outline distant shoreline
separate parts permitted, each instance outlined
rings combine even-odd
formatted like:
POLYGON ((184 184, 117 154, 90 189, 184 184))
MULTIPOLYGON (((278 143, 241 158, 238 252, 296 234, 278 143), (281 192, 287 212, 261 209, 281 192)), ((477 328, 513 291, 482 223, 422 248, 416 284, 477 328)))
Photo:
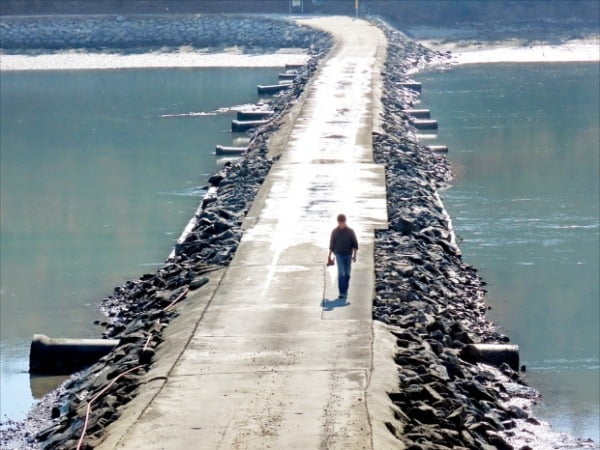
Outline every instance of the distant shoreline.
POLYGON ((591 29, 575 30, 565 34, 565 29, 556 36, 552 34, 552 30, 546 27, 518 30, 508 27, 500 27, 492 33, 485 30, 480 27, 465 27, 461 28, 435 29, 427 27, 416 27, 408 30, 408 34, 421 44, 433 50, 443 52, 449 52, 448 57, 443 63, 452 65, 498 63, 550 63, 573 62, 600 62, 600 31, 591 29))
POLYGON ((288 20, 276 19, 264 16, 221 15, 137 16, 58 16, 0 17, 1 36, 0 41, 0 71, 65 70, 86 70, 154 68, 237 67, 281 67, 287 64, 305 64, 308 60, 308 49, 315 45, 314 33, 305 27, 299 27, 288 20), (263 32, 256 32, 258 26, 263 32))
POLYGON ((448 60, 452 64, 517 63, 545 63, 578 62, 600 62, 600 41, 597 37, 583 40, 575 40, 556 45, 548 45, 540 43, 529 45, 511 41, 495 44, 481 44, 461 45, 460 41, 451 45, 442 45, 422 40, 422 44, 438 51, 451 47, 452 57, 448 60))
MULTIPOLYGON (((275 53, 253 54, 242 53, 236 50, 230 51, 219 51, 214 53, 192 49, 170 51, 149 51, 145 53, 126 54, 75 50, 66 50, 52 53, 32 54, 0 54, 0 72, 29 71, 147 69, 170 68, 199 68, 220 67, 227 68, 282 67, 288 64, 304 64, 308 59, 308 54, 298 52, 294 49, 279 51, 275 53)), ((600 62, 600 36, 591 36, 587 38, 568 41, 561 44, 526 43, 513 39, 490 43, 459 40, 442 41, 433 39, 418 39, 419 43, 433 50, 450 52, 447 59, 435 61, 432 66, 443 64, 457 65, 495 63, 541 63, 600 62)))
MULTIPOLYGON (((222 67, 226 68, 282 67, 288 64, 304 64, 309 59, 306 51, 300 48, 253 48, 216 46, 203 48, 182 44, 178 46, 130 49, 68 48, 25 48, 7 53, 0 48, 0 72, 23 71, 94 70, 222 67)), ((446 53, 447 57, 430 62, 426 67, 414 68, 411 73, 433 66, 496 63, 537 63, 600 62, 600 31, 589 28, 581 30, 575 28, 562 31, 555 36, 547 25, 538 27, 517 29, 506 26, 500 26, 492 32, 484 29, 480 26, 465 26, 453 28, 409 27, 405 32, 413 39, 431 50, 446 53)), ((91 19, 101 22, 107 17, 79 16, 79 20, 91 19)), ((14 22, 22 24, 38 18, 19 18, 14 22)), ((145 33, 147 24, 142 21, 136 25, 145 33)), ((48 17, 39 19, 46 24, 50 21, 48 17)), ((203 18, 211 26, 215 24, 210 20, 203 18)), ((162 39, 158 34, 153 34, 153 38, 162 39)), ((263 44, 267 45, 269 41, 265 39, 263 44)), ((198 23, 186 25, 194 27, 198 23)), ((67 18, 57 17, 61 21, 67 18)))

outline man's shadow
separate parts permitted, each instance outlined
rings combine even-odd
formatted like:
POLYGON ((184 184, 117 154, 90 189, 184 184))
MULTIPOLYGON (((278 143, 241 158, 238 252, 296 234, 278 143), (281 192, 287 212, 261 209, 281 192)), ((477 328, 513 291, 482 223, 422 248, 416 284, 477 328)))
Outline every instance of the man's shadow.
POLYGON ((322 301, 321 306, 322 306, 324 311, 331 311, 335 309, 335 308, 344 307, 350 305, 350 303, 344 298, 337 298, 333 300, 325 299, 325 297, 322 301))

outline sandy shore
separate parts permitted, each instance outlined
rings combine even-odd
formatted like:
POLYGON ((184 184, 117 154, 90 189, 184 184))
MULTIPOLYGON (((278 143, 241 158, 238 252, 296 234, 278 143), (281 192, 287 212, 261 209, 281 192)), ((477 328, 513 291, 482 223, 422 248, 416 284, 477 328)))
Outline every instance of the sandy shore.
POLYGON ((474 28, 436 30, 429 28, 421 27, 408 30, 408 34, 414 38, 423 45, 433 50, 451 53, 448 62, 455 64, 503 63, 564 62, 595 62, 600 61, 600 32, 587 29, 577 33, 573 31, 567 33, 563 30, 555 35, 550 35, 548 29, 518 30, 507 28, 496 30, 493 34, 474 28))
POLYGON ((15 54, 0 56, 0 71, 77 70, 138 69, 143 68, 190 68, 213 67, 282 67, 288 64, 304 64, 308 59, 306 53, 292 52, 287 53, 281 52, 270 54, 241 54, 234 51, 229 52, 207 53, 189 50, 191 51, 161 52, 154 52, 135 54, 87 52, 83 51, 71 51, 34 55, 15 54))
POLYGON ((547 45, 543 43, 528 44, 515 40, 510 40, 503 43, 487 44, 472 44, 465 46, 459 42, 452 45, 447 44, 440 46, 426 41, 422 43, 430 48, 438 50, 448 50, 452 52, 451 62, 458 64, 501 63, 562 62, 593 62, 600 61, 600 39, 596 37, 585 39, 569 41, 558 45, 547 45))
POLYGON ((305 27, 299 27, 290 21, 265 17, 225 15, 168 15, 150 16, 141 15, 137 16, 43 16, 1 17, 2 38, 0 53, 0 71, 130 69, 155 68, 240 67, 281 67, 287 64, 304 64, 307 60, 307 50, 316 44, 317 35, 305 27))

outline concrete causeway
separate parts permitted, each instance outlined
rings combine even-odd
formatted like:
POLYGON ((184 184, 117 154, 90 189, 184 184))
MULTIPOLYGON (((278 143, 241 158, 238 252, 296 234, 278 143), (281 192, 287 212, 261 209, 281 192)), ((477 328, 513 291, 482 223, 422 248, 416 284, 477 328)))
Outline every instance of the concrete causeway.
POLYGON ((172 341, 182 349, 171 356, 168 368, 160 369, 148 383, 150 391, 133 401, 138 405, 110 428, 106 441, 98 448, 147 449, 352 449, 393 448, 378 442, 374 424, 377 405, 371 406, 370 383, 373 375, 374 329, 371 310, 374 288, 373 231, 387 226, 384 168, 373 163, 371 141, 379 110, 380 75, 386 44, 383 32, 365 21, 342 17, 305 19, 301 23, 333 33, 337 43, 311 84, 283 147, 270 150, 282 155, 274 165, 244 223, 245 233, 230 267, 201 294, 195 294, 200 305, 186 319, 189 338, 180 333, 172 341), (347 213, 349 225, 357 231, 360 248, 347 303, 337 299, 336 268, 325 268, 329 236, 339 212, 347 213))

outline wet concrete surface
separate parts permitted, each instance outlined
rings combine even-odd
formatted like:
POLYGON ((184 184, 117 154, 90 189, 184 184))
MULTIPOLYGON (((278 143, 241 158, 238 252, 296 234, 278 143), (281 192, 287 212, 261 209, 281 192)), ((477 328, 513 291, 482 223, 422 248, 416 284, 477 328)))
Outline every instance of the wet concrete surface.
POLYGON ((366 22, 343 17, 304 19, 301 23, 333 33, 338 42, 313 82, 278 162, 273 166, 246 220, 244 234, 237 251, 196 326, 193 335, 166 376, 166 382, 138 413, 137 420, 110 426, 107 440, 98 448, 226 449, 281 448, 375 448, 368 392, 373 366, 372 300, 374 291, 373 232, 387 226, 386 191, 383 167, 373 163, 371 143, 375 97, 385 39, 382 31, 366 22), (349 224, 357 232, 360 248, 347 301, 337 300, 336 270, 325 266, 330 233, 339 212, 347 213, 349 224))

